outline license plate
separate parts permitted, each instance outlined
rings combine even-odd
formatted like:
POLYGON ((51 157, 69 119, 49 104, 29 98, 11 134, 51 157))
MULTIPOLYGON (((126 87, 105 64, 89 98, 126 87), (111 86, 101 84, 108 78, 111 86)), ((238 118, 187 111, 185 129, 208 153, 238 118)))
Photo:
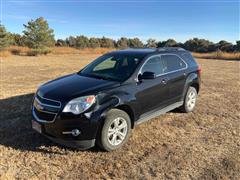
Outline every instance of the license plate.
POLYGON ((42 133, 42 129, 40 124, 33 120, 32 121, 32 128, 37 131, 37 132, 42 133))

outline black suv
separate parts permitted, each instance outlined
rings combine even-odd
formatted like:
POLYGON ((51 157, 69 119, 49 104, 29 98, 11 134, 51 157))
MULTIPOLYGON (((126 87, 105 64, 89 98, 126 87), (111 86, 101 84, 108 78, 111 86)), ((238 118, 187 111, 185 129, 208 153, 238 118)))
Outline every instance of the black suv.
POLYGON ((138 124, 179 107, 183 112, 191 112, 195 107, 197 97, 200 87, 200 68, 190 53, 182 48, 165 48, 151 49, 135 49, 121 50, 108 53, 98 58, 80 71, 48 82, 39 87, 34 97, 32 109, 34 120, 32 120, 32 128, 55 142, 71 147, 76 147, 82 149, 86 149, 92 147, 96 144, 105 150, 110 151, 118 148, 126 142, 132 129, 138 124))

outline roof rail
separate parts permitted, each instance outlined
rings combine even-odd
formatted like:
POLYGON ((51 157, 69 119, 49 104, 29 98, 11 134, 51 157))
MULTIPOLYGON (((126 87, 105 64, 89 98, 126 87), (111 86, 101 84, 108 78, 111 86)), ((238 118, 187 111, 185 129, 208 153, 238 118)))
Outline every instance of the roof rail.
POLYGON ((156 51, 187 51, 183 48, 179 47, 159 47, 161 48, 157 48, 156 51))

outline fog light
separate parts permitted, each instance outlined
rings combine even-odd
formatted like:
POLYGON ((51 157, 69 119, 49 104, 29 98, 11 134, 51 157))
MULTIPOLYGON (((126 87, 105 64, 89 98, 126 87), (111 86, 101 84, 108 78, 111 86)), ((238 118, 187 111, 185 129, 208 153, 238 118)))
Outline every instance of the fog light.
POLYGON ((73 136, 77 136, 81 133, 78 129, 74 129, 73 131, 72 129, 72 134, 73 136))
POLYGON ((76 137, 77 136, 82 133, 81 132, 81 131, 77 129, 73 129, 72 131, 66 131, 61 133, 64 134, 70 134, 76 137))

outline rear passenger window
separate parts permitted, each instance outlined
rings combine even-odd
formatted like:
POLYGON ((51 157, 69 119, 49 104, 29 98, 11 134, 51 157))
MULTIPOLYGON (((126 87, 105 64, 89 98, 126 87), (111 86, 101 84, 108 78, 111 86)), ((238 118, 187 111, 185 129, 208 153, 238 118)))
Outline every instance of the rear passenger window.
POLYGON ((161 57, 163 61, 167 68, 167 70, 165 71, 170 72, 175 71, 183 69, 187 68, 186 67, 186 63, 177 56, 175 55, 162 55, 161 57))
POLYGON ((161 56, 156 56, 151 58, 144 64, 144 65, 141 71, 142 73, 147 72, 153 72, 157 75, 163 74, 164 72, 164 66, 160 57, 161 56))

